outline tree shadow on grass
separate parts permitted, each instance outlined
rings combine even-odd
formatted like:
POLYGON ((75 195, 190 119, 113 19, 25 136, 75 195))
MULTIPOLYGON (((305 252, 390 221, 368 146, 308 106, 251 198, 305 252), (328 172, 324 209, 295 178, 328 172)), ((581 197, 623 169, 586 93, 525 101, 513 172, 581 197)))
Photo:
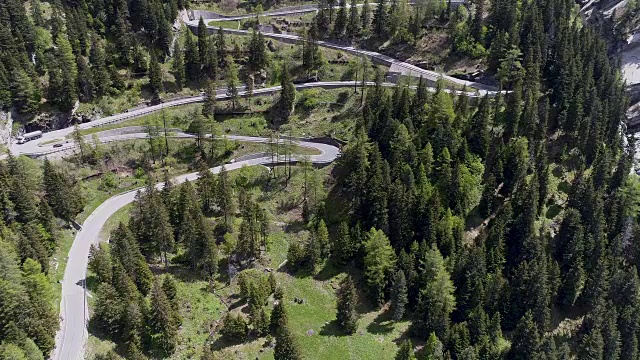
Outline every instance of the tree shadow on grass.
POLYGON ((391 313, 389 310, 385 310, 378 315, 367 327, 367 331, 373 334, 387 334, 393 331, 394 327, 394 323, 391 317, 391 313))
POLYGON ((250 334, 243 339, 230 339, 223 336, 218 336, 215 340, 211 345, 211 349, 214 351, 218 351, 228 347, 243 344, 247 344, 258 339, 252 334, 250 334))
POLYGON ((283 229, 285 233, 297 233, 302 231, 305 230, 306 226, 305 222, 302 220, 294 220, 286 223, 283 229))
POLYGON ((235 300, 233 302, 229 304, 229 311, 231 311, 244 305, 245 304, 245 300, 240 297, 236 295, 234 295, 231 299, 235 300))
MULTIPOLYGON (((94 293, 96 292, 98 287, 100 283, 98 281, 97 277, 94 275, 90 275, 86 277, 85 281, 86 285, 86 289, 91 292, 94 293)), ((80 282, 76 285, 83 286, 80 282)))
POLYGON ((278 202, 277 206, 276 211, 280 214, 286 213, 295 209, 300 206, 299 201, 293 197, 289 197, 289 198, 282 200, 283 201, 278 202))
POLYGON ((324 324, 319 333, 322 336, 349 336, 349 334, 347 334, 343 331, 338 322, 336 318, 333 320, 324 324))
POLYGON ((326 261, 323 268, 314 277, 315 280, 321 281, 325 281, 330 279, 334 277, 340 273, 341 271, 331 259, 327 261, 326 261))
POLYGON ((177 280, 182 282, 191 283, 195 282, 202 281, 202 275, 197 272, 185 267, 181 266, 170 266, 168 272, 170 274, 174 276, 177 280))
POLYGON ((116 346, 115 346, 114 350, 117 354, 122 356, 126 356, 127 352, 126 346, 123 342, 117 341, 113 338, 109 332, 101 328, 94 317, 89 319, 87 326, 88 333, 101 341, 110 341, 114 342, 116 346))

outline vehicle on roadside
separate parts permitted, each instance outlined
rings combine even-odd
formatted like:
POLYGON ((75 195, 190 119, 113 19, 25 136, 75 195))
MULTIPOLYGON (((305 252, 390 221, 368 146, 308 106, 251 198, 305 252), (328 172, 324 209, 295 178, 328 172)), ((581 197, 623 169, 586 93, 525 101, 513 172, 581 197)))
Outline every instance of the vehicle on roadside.
POLYGON ((53 147, 56 148, 62 147, 64 145, 61 143, 56 143, 58 144, 54 144, 53 147))
POLYGON ((27 133, 17 137, 17 140, 18 144, 23 144, 29 141, 43 137, 42 136, 42 131, 35 131, 33 132, 27 133))

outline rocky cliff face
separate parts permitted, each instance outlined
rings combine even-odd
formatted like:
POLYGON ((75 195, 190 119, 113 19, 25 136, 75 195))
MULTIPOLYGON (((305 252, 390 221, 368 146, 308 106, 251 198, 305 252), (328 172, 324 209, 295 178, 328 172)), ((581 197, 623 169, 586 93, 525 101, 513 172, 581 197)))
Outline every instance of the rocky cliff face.
POLYGON ((8 148, 10 143, 12 126, 13 126, 13 120, 9 112, 0 111, 0 144, 1 144, 8 148))
POLYGON ((584 19, 590 23, 600 26, 604 29, 603 33, 608 37, 612 52, 618 55, 621 61, 622 73, 628 85, 632 86, 640 83, 640 6, 637 1, 625 0, 584 0, 579 2, 581 7, 581 14, 584 19))

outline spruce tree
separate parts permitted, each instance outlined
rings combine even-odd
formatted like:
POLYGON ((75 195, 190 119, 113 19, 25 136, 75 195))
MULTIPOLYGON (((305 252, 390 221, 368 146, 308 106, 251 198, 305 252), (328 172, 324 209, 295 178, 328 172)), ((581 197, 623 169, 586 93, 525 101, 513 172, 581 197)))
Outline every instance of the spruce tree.
POLYGON ((154 96, 158 96, 163 91, 162 76, 160 65, 156 55, 152 53, 149 65, 149 69, 148 73, 149 79, 149 84, 152 92, 154 96))
POLYGON ((361 28, 364 36, 366 36, 370 34, 370 29, 372 16, 371 7, 369 3, 369 0, 364 0, 363 6, 362 9, 360 16, 361 28))
POLYGON ((199 62, 201 65, 205 64, 207 55, 209 51, 208 46, 209 45, 208 38, 208 33, 206 25, 202 17, 200 17, 198 24, 197 36, 198 40, 197 42, 198 46, 199 62))
POLYGON ((299 346, 289 328, 288 324, 284 323, 275 338, 276 344, 274 350, 274 360, 295 360, 302 359, 300 352, 299 346))
POLYGON ((416 358, 411 341, 411 340, 407 339, 407 340, 402 341, 398 350, 395 357, 395 360, 415 360, 416 358))
POLYGON ((177 296, 177 287, 175 279, 172 275, 168 274, 164 276, 162 283, 162 289, 167 297, 167 298, 171 305, 171 306, 175 313, 179 310, 179 306, 177 296))
POLYGON ((46 276, 42 271, 41 265, 36 261, 32 259, 27 259, 22 266, 23 276, 23 283, 28 299, 27 303, 22 304, 25 308, 26 317, 23 321, 27 321, 26 328, 27 335, 34 340, 43 353, 47 354, 54 348, 54 337, 58 327, 58 321, 55 310, 52 306, 53 296, 53 290, 46 276))
POLYGON ((391 302, 392 318, 397 321, 401 320, 405 313, 405 308, 408 302, 407 293, 407 288, 405 276, 403 270, 398 270, 394 276, 393 281, 393 285, 391 291, 391 302))
POLYGON ((296 90, 291 78, 291 75, 287 66, 284 62, 281 69, 281 93, 279 101, 279 113, 277 116, 278 121, 277 124, 282 124, 287 122, 290 116, 293 111, 296 97, 296 90))
POLYGON ((217 187, 216 196, 216 202, 224 218, 224 224, 229 225, 235 210, 235 205, 233 199, 233 189, 231 181, 227 172, 223 165, 218 175, 217 187))
POLYGON ((355 287, 353 281, 350 276, 346 276, 341 282, 340 287, 336 293, 337 299, 337 322, 346 334, 353 334, 357 329, 358 314, 356 310, 357 302, 357 296, 355 287))
POLYGON ((348 18, 347 17, 346 0, 339 0, 339 8, 333 28, 333 36, 339 39, 343 38, 345 31, 346 31, 348 18))
POLYGON ((205 92, 205 101, 202 107, 202 115, 211 118, 215 118, 216 100, 216 94, 217 94, 215 86, 215 81, 209 80, 206 87, 205 92))
POLYGON ((276 336, 282 328, 286 325, 288 321, 288 317, 285 306, 284 307, 283 299, 279 299, 275 305, 272 311, 270 318, 270 323, 269 327, 272 335, 276 336))
POLYGON ((357 4, 357 0, 351 0, 349 8, 349 12, 348 19, 346 27, 346 36, 349 40, 353 40, 361 33, 362 29, 362 23, 359 17, 360 17, 357 4))
POLYGON ((338 234, 335 242, 333 246, 335 256, 336 256, 341 264, 345 264, 349 262, 356 254, 358 249, 358 244, 355 244, 349 230, 349 227, 345 221, 341 222, 338 230, 338 234))
POLYGON ((379 0, 376 8, 375 13, 373 17, 373 28, 375 35, 378 40, 385 40, 388 35, 388 12, 386 2, 383 0, 379 0))
POLYGON ((219 27, 217 32, 216 47, 217 52, 217 56, 219 63, 219 67, 222 69, 226 69, 228 60, 227 56, 226 41, 224 36, 224 32, 222 28, 223 27, 219 27))
POLYGON ((268 65, 268 61, 265 41, 262 33, 253 31, 249 45, 248 67, 251 72, 257 73, 265 69, 268 65))
POLYGON ((199 80, 200 72, 200 68, 199 51, 197 46, 190 32, 186 32, 185 37, 184 61, 185 67, 186 78, 192 81, 196 81, 199 80))
POLYGON ((434 332, 440 337, 446 337, 450 320, 450 315, 455 307, 456 303, 454 292, 454 285, 445 266, 443 257, 435 246, 432 246, 424 256, 420 281, 422 285, 417 308, 412 325, 414 333, 434 332))
POLYGON ((150 329, 159 336, 158 340, 161 347, 165 352, 170 354, 176 346, 177 336, 177 325, 175 319, 174 311, 169 300, 162 287, 158 279, 155 279, 151 292, 151 302, 149 318, 150 329))
POLYGON ((186 76, 185 69, 184 56, 182 48, 180 46, 178 41, 175 41, 173 53, 172 71, 175 81, 176 86, 178 90, 182 90, 182 89, 185 84, 186 76))
POLYGON ((531 311, 528 311, 520 320, 513 334, 512 345, 509 354, 511 359, 517 360, 524 359, 529 359, 536 356, 540 342, 540 336, 536 325, 533 321, 533 317, 531 311))
POLYGON ((231 98, 232 108, 234 111, 239 103, 239 92, 238 88, 239 84, 238 75, 238 70, 233 58, 229 57, 225 60, 226 66, 226 75, 227 95, 231 98))

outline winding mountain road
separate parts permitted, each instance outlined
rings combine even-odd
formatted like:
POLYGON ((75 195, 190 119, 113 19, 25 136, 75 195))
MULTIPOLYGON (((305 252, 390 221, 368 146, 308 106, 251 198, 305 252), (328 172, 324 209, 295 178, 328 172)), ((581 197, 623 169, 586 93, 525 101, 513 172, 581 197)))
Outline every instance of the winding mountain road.
MULTIPOLYGON (((112 197, 104 202, 90 214, 77 234, 69 253, 67 265, 62 283, 62 297, 60 309, 61 327, 56 338, 56 348, 51 358, 57 360, 83 359, 83 347, 88 335, 86 329, 87 321, 89 317, 88 309, 86 305, 86 294, 84 286, 87 272, 88 259, 90 246, 99 243, 99 234, 107 221, 115 212, 134 201, 139 188, 112 197)), ((329 164, 337 158, 340 152, 338 148, 334 146, 309 140, 295 140, 294 144, 302 147, 313 148, 319 150, 321 154, 309 156, 310 161, 315 164, 329 164)), ((236 170, 244 166, 267 165, 272 162, 271 157, 259 157, 251 159, 233 162, 223 166, 228 170, 236 170)), ((254 142, 267 143, 270 139, 257 137, 239 136, 227 136, 228 139, 246 142, 254 142)), ((196 180, 199 176, 196 172, 176 177, 171 181, 175 184, 196 180)), ((213 174, 217 173, 221 170, 222 166, 209 169, 213 174)), ((161 189, 164 184, 158 184, 156 188, 161 189)))
MULTIPOLYGON (((74 132, 74 128, 72 127, 44 133, 41 138, 21 144, 14 143, 11 147, 11 152, 15 155, 25 155, 34 157, 46 155, 67 150, 76 146, 74 142, 64 139, 74 132), (63 145, 55 148, 54 145, 63 145)), ((168 101, 157 105, 126 111, 122 113, 78 125, 80 129, 89 129, 108 125, 147 115, 168 108, 202 102, 206 99, 204 95, 199 95, 195 96, 168 101)), ((300 84, 295 84, 296 90, 301 90, 315 88, 332 89, 361 87, 362 83, 351 81, 328 81, 326 82, 315 82, 300 84)), ((281 90, 280 86, 273 87, 254 89, 253 96, 265 96, 275 94, 281 90)), ((230 98, 225 89, 217 89, 216 100, 225 100, 230 98)), ((473 92, 469 91, 464 94, 470 97, 475 97, 482 96, 482 92, 478 91, 473 92)), ((248 95, 243 86, 239 92, 240 97, 245 97, 248 95)), ((461 91, 455 91, 444 89, 444 91, 458 95, 464 93, 461 91)), ((394 87, 398 85, 391 83, 383 83, 382 86, 387 87, 394 87)), ((375 82, 365 82, 364 86, 374 86, 375 82)), ((435 88, 427 88, 431 92, 435 91, 435 88)), ((5 155, 0 155, 0 159, 4 156, 5 155)))
MULTIPOLYGON (((477 89, 483 95, 488 94, 492 96, 498 94, 498 89, 492 86, 472 81, 463 80, 434 71, 423 69, 419 67, 377 52, 366 50, 343 44, 327 41, 319 41, 316 43, 320 46, 337 50, 343 51, 352 55, 366 57, 377 63, 390 67, 391 71, 399 73, 406 76, 417 77, 421 77, 432 83, 442 79, 461 87, 465 86, 469 88, 477 89)), ((183 11, 183 22, 197 35, 199 20, 201 16, 205 21, 235 19, 231 17, 221 17, 217 14, 205 11, 192 11, 191 14, 183 11)), ((285 34, 263 32, 264 36, 270 38, 289 43, 297 43, 305 41, 301 36, 289 33, 285 34)), ((207 24, 207 29, 209 33, 216 33, 220 28, 226 33, 240 35, 249 35, 252 31, 212 26, 207 24)), ((301 9, 292 9, 290 10, 283 10, 269 14, 270 16, 299 14, 301 9)), ((239 18, 255 17, 257 14, 248 14, 239 18)), ((315 11, 318 9, 311 9, 307 11, 315 11)))

